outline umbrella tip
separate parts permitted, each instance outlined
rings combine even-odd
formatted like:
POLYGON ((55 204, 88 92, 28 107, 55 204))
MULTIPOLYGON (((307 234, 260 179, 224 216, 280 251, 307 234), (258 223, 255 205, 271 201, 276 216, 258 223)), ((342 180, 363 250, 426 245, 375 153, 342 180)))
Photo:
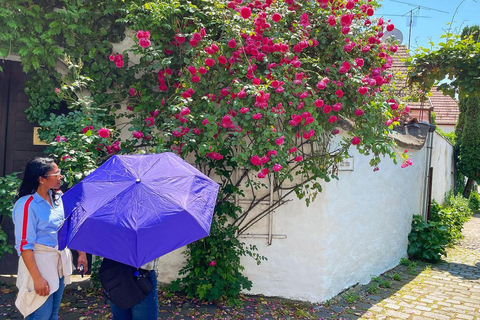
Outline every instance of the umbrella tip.
POLYGON ((137 180, 136 178, 136 183, 140 183, 141 181, 141 179, 139 177, 137 180))

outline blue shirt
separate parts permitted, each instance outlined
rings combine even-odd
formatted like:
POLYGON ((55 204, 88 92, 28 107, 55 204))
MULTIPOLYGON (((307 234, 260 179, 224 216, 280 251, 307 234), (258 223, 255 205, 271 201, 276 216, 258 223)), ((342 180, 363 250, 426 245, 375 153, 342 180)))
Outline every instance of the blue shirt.
MULTIPOLYGON (((15 227, 15 238, 16 240, 15 247, 19 255, 26 249, 33 249, 35 243, 43 244, 47 246, 54 247, 58 245, 58 230, 63 223, 64 219, 64 210, 61 196, 56 203, 52 199, 53 207, 37 193, 30 195, 26 195, 17 200, 14 206, 12 216, 15 227)), ((49 194, 51 198, 51 190, 49 194)))

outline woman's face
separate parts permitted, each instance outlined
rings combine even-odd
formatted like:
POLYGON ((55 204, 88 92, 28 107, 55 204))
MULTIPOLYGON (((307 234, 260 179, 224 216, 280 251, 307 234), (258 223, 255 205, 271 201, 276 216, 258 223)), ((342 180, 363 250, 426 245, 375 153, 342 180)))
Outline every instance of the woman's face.
POLYGON ((54 162, 52 165, 52 170, 48 171, 45 177, 40 177, 39 180, 40 184, 49 189, 59 189, 62 183, 62 179, 63 177, 60 170, 57 165, 54 162))

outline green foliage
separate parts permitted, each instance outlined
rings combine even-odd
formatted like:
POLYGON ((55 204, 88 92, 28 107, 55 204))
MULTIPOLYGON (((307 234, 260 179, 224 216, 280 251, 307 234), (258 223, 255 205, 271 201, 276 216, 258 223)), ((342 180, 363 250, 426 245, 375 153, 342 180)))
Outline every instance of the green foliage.
POLYGON ((379 284, 376 282, 372 283, 371 283, 368 288, 367 291, 372 294, 375 293, 377 293, 379 291, 378 286, 379 288, 379 284))
POLYGON ((464 28, 461 35, 447 34, 441 37, 446 41, 438 43, 438 47, 429 50, 422 48, 412 57, 408 60, 410 80, 411 84, 420 84, 427 91, 434 85, 441 81, 439 88, 443 93, 454 97, 458 96, 460 113, 455 131, 456 141, 456 148, 458 159, 458 170, 469 179, 464 190, 464 196, 468 197, 473 180, 479 182, 480 159, 478 155, 480 151, 480 71, 478 67, 480 59, 479 26, 471 26, 464 28), (447 77, 451 81, 442 81, 447 77))
POLYGON ((411 261, 409 259, 405 258, 401 258, 400 263, 400 265, 403 265, 408 267, 411 263, 411 261))
POLYGON ((471 217, 472 213, 469 200, 464 198, 461 194, 454 195, 452 191, 446 195, 443 207, 433 200, 431 208, 430 220, 426 223, 420 215, 415 215, 412 224, 412 230, 408 237, 409 241, 408 253, 409 257, 424 260, 430 260, 434 261, 440 259, 440 256, 445 253, 446 246, 455 244, 463 238, 461 231, 465 222, 471 217))
POLYGON ((449 245, 455 244, 464 237, 462 235, 462 230, 464 223, 468 221, 472 214, 472 212, 469 206, 469 200, 464 198, 461 194, 454 195, 450 192, 445 199, 444 206, 440 207, 438 211, 432 211, 430 218, 433 221, 439 222, 447 228, 448 233, 447 240, 449 245))
POLYGON ((248 290, 252 287, 252 282, 240 272, 244 269, 240 262, 240 257, 248 255, 256 259, 258 264, 266 258, 254 253, 257 247, 253 246, 245 248, 244 244, 235 236, 236 228, 228 224, 226 216, 221 216, 213 222, 210 236, 189 245, 185 253, 187 256, 187 265, 179 271, 180 275, 185 275, 185 277, 176 280, 170 285, 170 289, 174 291, 182 291, 190 298, 196 298, 211 301, 229 300, 234 301, 238 298, 238 294, 243 290, 248 290))
MULTIPOLYGON (((5 217, 11 217, 13 207, 17 193, 17 191, 20 185, 21 181, 18 177, 18 173, 14 173, 0 178, 0 225, 4 221, 5 217)), ((12 253, 14 249, 9 245, 7 245, 7 241, 8 241, 6 233, 0 228, 0 259, 5 252, 12 253)))
POLYGON ((450 133, 445 132, 441 129, 437 127, 436 130, 439 134, 449 141, 452 145, 455 145, 456 143, 456 136, 455 131, 449 132, 450 133))
POLYGON ((102 288, 99 275, 99 269, 104 258, 96 256, 95 259, 92 264, 91 269, 91 274, 90 278, 91 284, 91 288, 98 290, 102 288))
POLYGON ((459 122, 456 128, 456 134, 458 138, 459 151, 458 162, 458 169, 462 174, 478 183, 480 182, 480 157, 477 156, 480 154, 480 98, 474 98, 468 97, 461 100, 459 104, 460 114, 459 122))
POLYGON ((463 37, 451 34, 442 35, 444 41, 439 43, 438 46, 432 49, 420 48, 415 55, 408 59, 410 83, 421 83, 427 90, 446 77, 451 81, 445 82, 439 85, 439 89, 445 93, 453 97, 458 94, 460 100, 469 96, 479 96, 480 79, 478 67, 480 59, 480 43, 473 37, 463 37))
POLYGON ((344 297, 346 302, 350 304, 355 303, 360 297, 360 295, 356 293, 350 292, 348 293, 346 293, 344 297))
POLYGON ((378 284, 380 287, 385 288, 390 288, 391 286, 391 285, 390 281, 386 280, 384 280, 380 277, 372 277, 371 281, 378 284))
POLYGON ((480 195, 478 194, 479 193, 475 191, 471 193, 469 198, 468 201, 468 206, 472 212, 472 213, 476 213, 480 208, 480 195))
POLYGON ((408 237, 409 244, 408 247, 408 254, 410 258, 435 261, 440 259, 442 255, 445 255, 445 248, 448 242, 448 232, 446 227, 440 223, 435 221, 425 222, 421 215, 414 215, 412 222, 412 229, 408 237))

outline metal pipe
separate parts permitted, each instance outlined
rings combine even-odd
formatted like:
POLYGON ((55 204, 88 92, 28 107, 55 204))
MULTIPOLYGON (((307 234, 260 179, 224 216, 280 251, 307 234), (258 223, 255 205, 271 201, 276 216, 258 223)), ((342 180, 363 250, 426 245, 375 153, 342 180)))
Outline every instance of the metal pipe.
POLYGON ((266 238, 268 239, 269 237, 277 239, 287 239, 287 235, 274 234, 268 235, 270 234, 243 234, 238 237, 240 238, 260 238, 264 239, 266 238))
MULTIPOLYGON (((274 211, 271 211, 269 214, 269 221, 268 240, 268 245, 270 245, 272 244, 273 228, 273 215, 274 211)), ((274 176, 272 173, 270 180, 270 196, 269 207, 270 209, 273 205, 273 194, 274 180, 274 176)))
POLYGON ((430 172, 431 162, 433 150, 433 137, 436 126, 431 124, 430 123, 429 129, 427 133, 427 139, 426 143, 427 147, 426 154, 424 182, 423 190, 422 209, 422 216, 426 221, 428 218, 428 205, 430 201, 431 191, 429 187, 431 177, 430 172))

